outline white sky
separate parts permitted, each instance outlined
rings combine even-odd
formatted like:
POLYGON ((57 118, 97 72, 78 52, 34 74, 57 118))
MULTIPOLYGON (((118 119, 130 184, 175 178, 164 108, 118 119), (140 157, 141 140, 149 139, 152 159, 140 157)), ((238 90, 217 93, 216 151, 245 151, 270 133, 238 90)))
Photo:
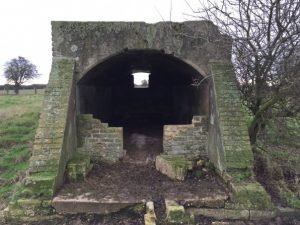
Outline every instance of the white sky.
MULTIPOLYGON (((184 0, 1 0, 0 3, 0 84, 6 83, 3 73, 4 63, 19 56, 23 56, 37 66, 38 72, 42 74, 40 78, 29 83, 47 83, 51 65, 51 27, 50 20, 73 21, 144 21, 149 23, 153 23, 164 20, 170 20, 170 7, 172 2, 172 13, 171 20, 180 22, 189 19, 182 13, 190 13, 191 11, 184 0)), ((198 0, 190 0, 191 3, 198 0)))

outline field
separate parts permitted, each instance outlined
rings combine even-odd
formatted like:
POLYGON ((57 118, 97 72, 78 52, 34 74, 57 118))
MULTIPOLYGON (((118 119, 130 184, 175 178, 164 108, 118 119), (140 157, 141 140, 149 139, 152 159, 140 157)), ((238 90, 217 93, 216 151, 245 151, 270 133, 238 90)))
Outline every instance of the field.
POLYGON ((31 154, 31 146, 34 138, 35 132, 38 122, 43 96, 41 93, 36 95, 12 95, 0 96, 0 200, 1 198, 0 209, 5 206, 14 192, 15 184, 25 176, 25 172, 28 167, 28 160, 31 154))
MULTIPOLYGON (((34 89, 20 89, 19 92, 20 95, 31 95, 35 94, 35 93, 34 89)), ((0 90, 0 96, 3 95, 15 95, 15 94, 14 90, 10 90, 8 91, 4 90, 0 90)), ((37 89, 37 94, 43 95, 42 94, 44 93, 44 89, 37 89)))

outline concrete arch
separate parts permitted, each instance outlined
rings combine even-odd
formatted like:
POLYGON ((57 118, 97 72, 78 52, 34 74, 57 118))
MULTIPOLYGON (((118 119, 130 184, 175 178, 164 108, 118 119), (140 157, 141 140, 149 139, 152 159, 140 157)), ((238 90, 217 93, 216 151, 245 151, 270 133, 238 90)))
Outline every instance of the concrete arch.
POLYGON ((205 72, 206 71, 200 67, 202 66, 198 66, 197 63, 193 63, 192 61, 185 58, 179 56, 175 56, 173 53, 169 54, 167 53, 162 49, 151 49, 145 48, 147 49, 124 49, 120 51, 114 53, 101 59, 97 60, 90 65, 86 66, 84 70, 82 72, 78 77, 78 79, 77 83, 84 78, 86 74, 90 73, 93 69, 106 62, 114 58, 127 52, 136 52, 140 51, 149 52, 154 52, 158 54, 163 54, 171 58, 176 59, 186 64, 192 68, 196 71, 202 76, 205 77, 209 76, 209 73, 205 72))
MULTIPOLYGON (((102 119, 105 123, 109 120, 106 115, 101 116, 93 112, 97 111, 95 102, 99 103, 99 99, 114 90, 114 92, 124 88, 124 93, 131 93, 130 89, 134 88, 132 72, 137 71, 147 71, 150 73, 149 80, 149 90, 135 90, 136 93, 145 93, 145 98, 151 102, 156 100, 154 96, 169 96, 178 103, 177 108, 187 108, 189 104, 193 105, 198 108, 193 110, 194 112, 189 116, 191 121, 192 115, 207 114, 208 102, 208 88, 204 89, 203 88, 207 82, 200 87, 196 86, 196 82, 205 78, 192 66, 179 58, 169 54, 165 54, 162 50, 146 49, 133 49, 123 51, 106 58, 85 73, 77 83, 78 91, 78 96, 77 103, 79 113, 91 113, 97 118, 102 119), (175 98, 176 89, 186 95, 190 95, 189 99, 185 99, 191 103, 182 102, 179 96, 175 98), (195 104, 201 104, 201 109, 195 104), (163 92, 168 89, 170 93, 163 92), (117 86, 117 90, 113 89, 117 86)), ((172 108, 176 108, 174 104, 172 108)), ((143 108, 147 108, 146 104, 143 108)))
POLYGON ((122 157, 123 143, 123 128, 130 124, 138 124, 138 128, 145 128, 139 124, 149 120, 148 126, 155 124, 161 130, 168 130, 164 135, 163 155, 169 158, 183 157, 190 160, 197 160, 203 156, 207 156, 233 191, 230 207, 236 206, 240 209, 271 209, 270 199, 263 188, 251 176, 241 183, 236 177, 240 175, 250 174, 253 166, 253 157, 235 78, 230 61, 230 39, 219 32, 217 27, 208 21, 192 21, 181 23, 163 23, 152 24, 128 22, 57 22, 52 22, 53 63, 40 119, 34 142, 30 164, 29 174, 7 210, 7 217, 18 217, 27 219, 32 215, 49 215, 53 213, 52 201, 55 194, 64 181, 68 162, 74 157, 76 162, 86 162, 75 157, 79 153, 83 153, 89 163, 88 153, 97 145, 96 154, 100 152, 109 159, 117 160, 122 157), (131 73, 133 69, 152 71, 154 79, 148 90, 138 90, 132 84, 131 73), (190 103, 192 87, 193 78, 208 78, 195 91, 195 101, 190 103), (89 138, 84 142, 91 146, 82 146, 82 137, 89 138), (88 147, 85 151, 81 152, 82 147, 88 147), (142 54, 149 52, 148 57, 142 54), (169 27, 175 28, 172 32, 169 27))

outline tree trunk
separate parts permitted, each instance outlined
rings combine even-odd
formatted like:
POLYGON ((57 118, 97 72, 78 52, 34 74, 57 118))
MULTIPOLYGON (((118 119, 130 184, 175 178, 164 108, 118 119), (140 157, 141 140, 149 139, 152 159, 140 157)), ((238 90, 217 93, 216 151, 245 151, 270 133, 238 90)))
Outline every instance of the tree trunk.
POLYGON ((19 94, 20 84, 19 83, 15 83, 14 87, 14 91, 17 96, 19 94))
POLYGON ((258 106, 258 110, 255 112, 254 117, 248 129, 250 140, 251 145, 252 145, 256 144, 257 138, 258 133, 263 122, 263 116, 266 111, 275 104, 278 100, 279 99, 277 95, 275 95, 272 99, 258 106))
POLYGON ((256 118, 254 118, 250 125, 250 127, 248 129, 250 140, 251 145, 255 145, 257 140, 257 136, 259 131, 260 125, 260 119, 256 118))

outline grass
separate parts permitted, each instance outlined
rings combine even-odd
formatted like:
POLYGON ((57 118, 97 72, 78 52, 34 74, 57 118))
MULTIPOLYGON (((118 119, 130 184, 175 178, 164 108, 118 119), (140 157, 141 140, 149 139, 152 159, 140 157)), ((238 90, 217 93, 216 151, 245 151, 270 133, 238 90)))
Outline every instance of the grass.
POLYGON ((34 138, 35 132, 37 126, 42 103, 43 95, 8 95, 0 96, 0 174, 0 201, 2 205, 0 203, 0 209, 7 203, 12 195, 15 184, 25 176, 25 172, 28 168, 28 160, 31 155, 31 149, 34 138))
POLYGON ((268 189, 273 190, 272 192, 277 195, 282 202, 294 208, 300 208, 299 176, 300 172, 300 160, 299 156, 300 152, 300 115, 293 117, 277 117, 267 120, 265 128, 260 137, 259 146, 263 150, 266 161, 266 169, 270 171, 268 177, 264 177, 263 179, 268 189), (278 172, 283 175, 276 176, 278 172))

